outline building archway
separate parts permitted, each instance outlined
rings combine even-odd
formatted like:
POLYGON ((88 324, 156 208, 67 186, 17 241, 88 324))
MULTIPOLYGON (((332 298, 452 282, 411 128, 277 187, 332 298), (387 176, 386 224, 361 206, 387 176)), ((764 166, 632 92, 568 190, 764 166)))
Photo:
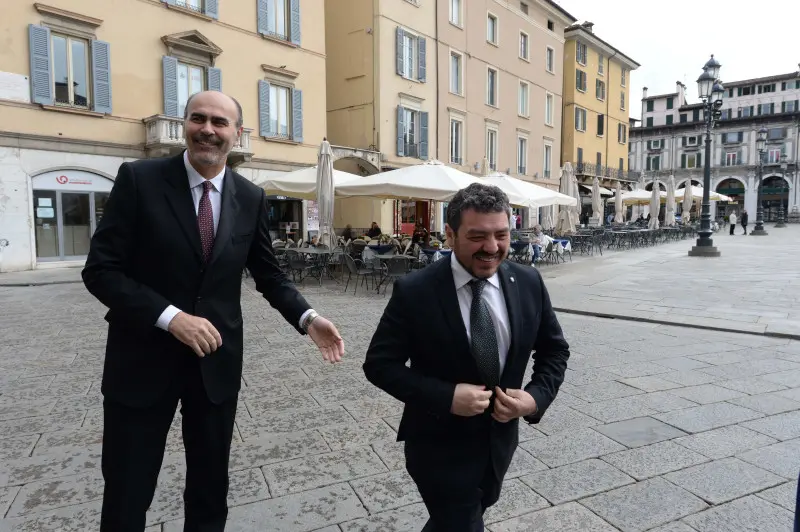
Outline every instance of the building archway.
POLYGON ((740 215, 745 208, 745 201, 746 183, 741 179, 737 177, 728 177, 721 180, 714 189, 717 193, 731 197, 733 201, 727 202, 716 202, 716 213, 717 217, 726 217, 733 213, 740 215))
POLYGON ((782 176, 778 174, 764 177, 762 182, 761 191, 761 195, 763 211, 763 220, 767 222, 777 222, 779 218, 780 209, 783 208, 784 213, 788 212, 791 183, 782 176))
MULTIPOLYGON (((659 189, 662 191, 666 192, 666 182, 662 180, 658 180, 659 185, 659 189)), ((653 181, 651 181, 645 185, 645 190, 650 191, 654 190, 653 189, 653 181)))

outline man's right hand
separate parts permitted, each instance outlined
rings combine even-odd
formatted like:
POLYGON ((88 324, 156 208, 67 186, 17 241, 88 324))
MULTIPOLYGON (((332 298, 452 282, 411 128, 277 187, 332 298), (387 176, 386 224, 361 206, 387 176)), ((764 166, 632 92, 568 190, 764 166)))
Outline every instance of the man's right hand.
POLYGON ((184 312, 180 312, 173 317, 168 326, 168 331, 180 341, 191 348, 200 358, 217 350, 222 344, 221 336, 215 327, 206 319, 188 314, 184 312))
POLYGON ((459 416, 468 417, 474 416, 482 413, 489 407, 492 394, 492 390, 486 390, 486 386, 463 383, 459 383, 456 387, 451 407, 451 413, 459 416))

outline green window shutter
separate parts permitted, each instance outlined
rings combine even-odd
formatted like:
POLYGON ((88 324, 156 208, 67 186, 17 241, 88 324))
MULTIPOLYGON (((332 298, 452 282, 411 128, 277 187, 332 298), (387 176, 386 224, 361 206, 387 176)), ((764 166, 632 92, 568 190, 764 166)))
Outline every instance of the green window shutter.
POLYGON ((429 147, 428 146, 428 128, 429 116, 428 112, 420 112, 420 137, 419 158, 423 160, 427 160, 428 158, 429 147))
POLYGON ((303 105, 302 90, 298 89, 292 89, 292 105, 293 121, 292 119, 293 140, 299 143, 303 143, 303 105))
POLYGON ((784 101, 785 102, 781 102, 781 113, 785 113, 786 111, 786 102, 784 101))
POLYGON ((687 137, 682 137, 682 145, 683 147, 687 146, 687 141, 688 141, 687 137))
POLYGON ((404 73, 403 44, 404 36, 404 31, 399 25, 396 29, 396 73, 402 76, 404 73))
POLYGON ((208 90, 222 92, 221 81, 221 69, 213 67, 208 67, 208 90))
POLYGON ((405 126, 404 119, 404 110, 402 106, 397 106, 397 156, 405 156, 404 150, 405 146, 404 137, 405 126))
POLYGON ((781 86, 781 90, 784 91, 786 90, 786 82, 784 82, 786 81, 782 82, 781 86))
POLYGON ((744 134, 741 130, 739 133, 738 131, 738 142, 743 142, 743 138, 744 134))
POLYGON ((422 82, 426 82, 426 39, 422 37, 418 37, 418 80, 422 82))
POLYGON ((742 89, 743 88, 739 87, 737 89, 737 96, 742 96, 742 89))
POLYGON ((698 151, 696 158, 696 166, 697 168, 702 167, 702 154, 699 152, 698 151))
POLYGON ((741 165, 742 163, 742 151, 741 149, 737 151, 737 165, 741 165))
POLYGON ((652 145, 652 141, 648 140, 646 146, 648 151, 649 150, 650 150, 652 145))
POLYGON ((94 40, 91 42, 92 64, 93 100, 93 110, 96 112, 110 114, 112 113, 112 91, 111 78, 110 55, 110 44, 104 41, 94 40))
POLYGON ((646 160, 646 170, 649 171, 651 170, 651 157, 647 157, 646 160))
POLYGON ((30 24, 29 26, 31 97, 33 103, 48 105, 53 105, 54 99, 52 84, 53 77, 51 55, 51 34, 49 28, 30 24))
POLYGON ((672 115, 668 115, 666 118, 666 124, 668 125, 672 125, 673 123, 673 117, 672 115))
POLYGON ((177 72, 178 62, 176 58, 168 56, 163 56, 162 60, 163 80, 164 113, 166 116, 179 117, 178 108, 179 108, 178 99, 178 89, 177 72))
POLYGON ((270 102, 270 84, 263 80, 259 80, 258 83, 259 119, 259 136, 264 137, 273 137, 275 133, 271 131, 270 102))
POLYGON ((269 26, 268 22, 269 18, 269 4, 268 0, 257 0, 257 20, 258 32, 264 35, 269 34, 269 26))
POLYGON ((301 23, 300 0, 290 0, 290 18, 291 16, 290 29, 291 33, 290 37, 293 44, 300 46, 301 42, 301 23))
POLYGON ((686 168, 686 154, 684 153, 685 154, 681 154, 681 168, 686 168))
POLYGON ((770 114, 774 114, 775 112, 775 103, 773 102, 771 103, 770 104, 770 114))
POLYGON ((218 0, 205 0, 205 14, 210 17, 214 19, 218 19, 218 0))
POLYGON ((752 106, 749 106, 750 112, 750 116, 753 116, 754 114, 754 106, 750 105, 752 106))

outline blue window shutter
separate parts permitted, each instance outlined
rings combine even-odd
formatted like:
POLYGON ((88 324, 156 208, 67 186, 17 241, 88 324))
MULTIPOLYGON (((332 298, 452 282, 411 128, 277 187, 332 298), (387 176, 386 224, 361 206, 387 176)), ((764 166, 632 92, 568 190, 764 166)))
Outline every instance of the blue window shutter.
POLYGON ((257 0, 257 20, 258 32, 261 34, 268 34, 269 30, 268 22, 269 18, 269 5, 267 0, 257 0))
POLYGON ((298 89, 292 89, 292 107, 293 115, 292 126, 293 132, 292 134, 294 142, 303 143, 303 107, 302 90, 298 89))
POLYGON ((402 106, 397 106, 397 156, 405 156, 404 149, 405 146, 404 137, 405 126, 404 121, 404 110, 402 106))
POLYGON ((396 27, 396 73, 402 76, 404 73, 403 48, 404 32, 401 27, 396 27))
POLYGON ((420 112, 420 137, 419 158, 423 160, 427 160, 429 151, 428 144, 428 123, 429 119, 428 112, 420 112))
POLYGON ((97 112, 111 114, 112 112, 112 93, 110 59, 110 43, 103 41, 95 40, 91 42, 92 62, 93 100, 93 110, 97 112))
POLYGON ((51 45, 50 32, 49 28, 30 24, 29 28, 30 56, 30 74, 31 98, 34 103, 52 105, 54 101, 52 82, 51 45))
POLYGON ((177 0, 163 0, 169 5, 175 5, 177 4, 177 0))
POLYGON ((208 90, 222 92, 221 81, 221 69, 213 67, 208 67, 208 90))
POLYGON ((205 14, 210 17, 214 19, 218 19, 218 11, 219 9, 218 4, 218 0, 205 0, 205 14))
POLYGON ((270 84, 263 80, 258 80, 259 116, 259 136, 264 137, 271 137, 275 134, 271 131, 270 110, 270 84))
POLYGON ((163 56, 162 60, 163 70, 164 113, 166 116, 179 117, 178 108, 178 93, 177 70, 178 63, 177 59, 169 56, 163 56))
POLYGON ((418 39, 418 80, 422 82, 426 82, 426 39, 420 36, 418 39))
POLYGON ((290 0, 290 12, 291 20, 290 27, 291 35, 290 35, 292 43, 299 46, 301 43, 301 23, 300 0, 290 0))

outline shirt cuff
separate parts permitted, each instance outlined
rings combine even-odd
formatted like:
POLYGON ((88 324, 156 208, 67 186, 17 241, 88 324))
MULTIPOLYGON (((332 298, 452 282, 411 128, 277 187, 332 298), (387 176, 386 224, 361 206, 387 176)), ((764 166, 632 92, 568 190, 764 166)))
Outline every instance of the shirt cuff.
POLYGON ((301 316, 299 320, 299 328, 301 329, 303 328, 303 324, 308 316, 310 314, 315 311, 312 309, 307 309, 301 316))
POLYGON ((156 323, 156 326, 166 331, 168 331, 169 324, 176 315, 181 312, 181 310, 170 304, 162 313, 159 317, 156 323))

